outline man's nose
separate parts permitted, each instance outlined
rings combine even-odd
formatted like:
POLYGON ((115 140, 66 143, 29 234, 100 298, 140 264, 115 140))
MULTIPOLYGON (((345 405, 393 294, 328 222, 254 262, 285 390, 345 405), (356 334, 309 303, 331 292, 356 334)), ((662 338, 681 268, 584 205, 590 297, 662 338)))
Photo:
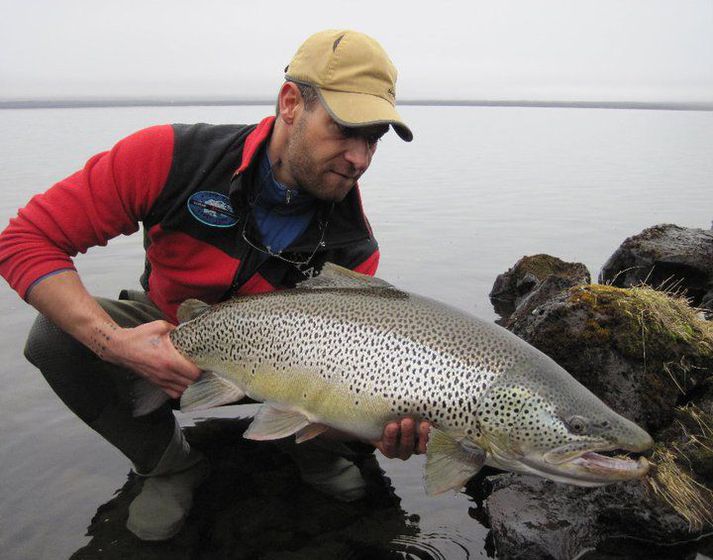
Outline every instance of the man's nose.
POLYGON ((366 139, 358 137, 348 138, 348 143, 344 155, 345 159, 355 168, 357 172, 361 174, 367 169, 370 164, 373 153, 366 139))

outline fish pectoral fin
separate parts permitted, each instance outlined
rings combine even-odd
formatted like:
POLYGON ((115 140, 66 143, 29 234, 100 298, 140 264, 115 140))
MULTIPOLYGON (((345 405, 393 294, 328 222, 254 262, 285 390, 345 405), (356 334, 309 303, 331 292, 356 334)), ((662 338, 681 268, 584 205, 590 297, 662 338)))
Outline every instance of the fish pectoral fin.
POLYGON ((191 298, 184 301, 179 307, 177 313, 177 318, 180 324, 194 319, 207 311, 210 307, 210 305, 200 300, 191 298))
POLYGON ((282 410, 268 404, 264 404, 258 411, 252 422, 244 434, 244 438, 255 440, 267 440, 280 439, 295 434, 310 424, 309 420, 302 414, 296 411, 282 410))
POLYGON ((485 462, 486 454, 482 448, 466 446, 441 430, 431 427, 427 448, 427 458, 425 470, 425 486, 427 494, 432 495, 440 494, 449 490, 460 490, 470 478, 481 469, 485 462))
POLYGON ((245 392, 233 384, 228 382, 213 372, 208 371, 204 371, 200 379, 191 385, 185 390, 180 399, 180 407, 183 412, 205 409, 237 402, 245 397, 245 392))
POLYGON ((307 441, 316 437, 320 435, 329 429, 329 427, 323 424, 313 423, 300 430, 296 434, 296 443, 299 444, 307 441))

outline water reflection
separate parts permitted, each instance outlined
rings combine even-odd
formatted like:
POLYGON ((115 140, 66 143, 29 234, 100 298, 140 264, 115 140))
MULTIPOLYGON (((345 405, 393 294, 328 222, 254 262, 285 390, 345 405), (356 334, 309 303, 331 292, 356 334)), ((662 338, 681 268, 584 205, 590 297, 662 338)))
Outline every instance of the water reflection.
MULTIPOLYGON (((395 492, 390 480, 373 460, 360 460, 360 466, 369 485, 367 498, 351 504, 341 503, 314 491, 300 482, 298 472, 288 455, 269 442, 253 442, 242 437, 251 419, 213 418, 185 428, 187 438, 207 455, 212 465, 212 475, 196 494, 195 504, 184 529, 174 538, 164 543, 145 543, 133 536, 125 527, 129 504, 140 490, 140 480, 132 473, 123 488, 108 502, 100 506, 88 529, 91 541, 72 556, 73 560, 94 558, 121 559, 171 560, 212 558, 231 559, 462 560, 473 558, 556 558, 542 551, 536 553, 538 542, 547 540, 551 529, 533 525, 531 542, 524 542, 505 553, 494 544, 514 536, 489 534, 482 543, 483 527, 488 525, 486 501, 493 487, 488 477, 496 472, 488 468, 469 483, 465 494, 469 499, 465 511, 454 513, 452 503, 443 501, 441 514, 454 521, 434 527, 417 514, 408 512, 395 492), (456 517, 467 519, 467 524, 455 522, 456 517)), ((650 559, 689 560, 706 558, 696 554, 702 543, 684 543, 679 546, 657 546, 652 543, 613 536, 597 540, 596 548, 588 549, 586 542, 574 543, 576 550, 558 555, 556 559, 599 560, 650 559)))
MULTIPOLYGON (((187 438, 208 456, 212 466, 211 476, 196 494, 196 501, 185 528, 173 539, 165 543, 143 543, 125 529, 128 505, 140 489, 140 481, 133 474, 115 498, 99 508, 88 530, 92 538, 90 543, 75 553, 72 558, 143 558, 147 559, 216 558, 234 559, 301 558, 389 559, 401 558, 399 539, 415 539, 419 532, 418 524, 400 507, 400 500, 375 461, 362 461, 361 467, 370 486, 367 498, 351 504, 341 503, 316 492, 300 482, 298 471, 287 455, 268 442, 257 443, 242 438, 250 419, 210 419, 185 429, 187 438)), ((444 557, 435 549, 417 557, 427 559, 444 557)))

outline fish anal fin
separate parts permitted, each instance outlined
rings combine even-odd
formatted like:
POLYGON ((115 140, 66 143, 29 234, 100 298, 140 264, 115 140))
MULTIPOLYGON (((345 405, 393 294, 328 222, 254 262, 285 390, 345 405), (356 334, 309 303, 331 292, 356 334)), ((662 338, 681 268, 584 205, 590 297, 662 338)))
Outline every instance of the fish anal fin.
POLYGON ((241 389, 212 372, 205 370, 199 380, 187 388, 182 395, 180 401, 182 412, 206 409, 227 404, 235 403, 245 397, 245 393, 241 389))
POLYGON ((310 424, 309 420, 302 414, 296 411, 282 410, 268 404, 264 404, 258 411, 252 422, 244 434, 245 438, 259 441, 285 438, 298 432, 310 424))
POLYGON ((313 423, 315 424, 310 424, 296 433, 296 443, 299 444, 307 441, 316 437, 320 435, 329 429, 329 427, 323 424, 313 423))
POLYGON ((210 307, 210 305, 198 299, 186 299, 179 307, 177 313, 177 318, 180 324, 194 319, 207 311, 210 307))
POLYGON ((466 482, 480 470, 485 462, 486 454, 483 449, 472 446, 466 446, 438 428, 432 427, 429 434, 429 439, 427 447, 427 458, 425 470, 425 485, 427 494, 432 495, 440 494, 450 490, 458 491, 464 486, 466 482))

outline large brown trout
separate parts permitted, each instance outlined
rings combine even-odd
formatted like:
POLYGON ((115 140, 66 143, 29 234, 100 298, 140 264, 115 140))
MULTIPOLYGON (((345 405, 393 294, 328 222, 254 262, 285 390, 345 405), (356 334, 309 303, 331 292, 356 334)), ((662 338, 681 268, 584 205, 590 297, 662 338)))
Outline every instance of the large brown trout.
POLYGON ((365 440, 378 440, 386 423, 403 416, 429 420, 433 426, 429 437, 425 479, 426 491, 432 494, 460 488, 484 465, 583 486, 594 486, 641 477, 648 471, 647 459, 601 453, 644 452, 654 444, 650 436, 641 428, 613 411, 551 359, 505 329, 432 300, 404 292, 383 281, 327 264, 319 276, 304 282, 293 289, 235 299, 210 307, 194 300, 183 305, 179 316, 190 318, 171 333, 172 342, 180 352, 206 372, 200 380, 186 390, 181 400, 184 411, 235 402, 246 395, 263 404, 244 436, 254 440, 270 440, 294 435, 300 443, 332 427, 365 440))

